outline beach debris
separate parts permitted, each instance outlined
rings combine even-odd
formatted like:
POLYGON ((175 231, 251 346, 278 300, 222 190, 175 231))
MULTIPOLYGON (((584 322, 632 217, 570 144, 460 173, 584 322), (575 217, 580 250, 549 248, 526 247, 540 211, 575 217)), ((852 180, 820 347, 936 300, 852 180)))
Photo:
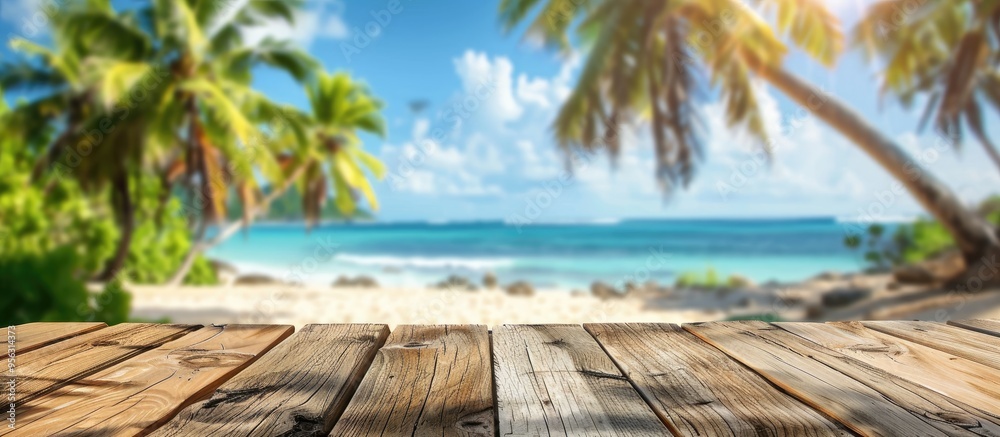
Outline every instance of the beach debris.
POLYGON ((239 276, 238 269, 232 265, 223 261, 212 259, 207 260, 215 274, 217 281, 221 284, 228 285, 232 285, 239 276))
POLYGON ((817 321, 823 316, 825 312, 822 306, 818 305, 809 305, 805 310, 804 318, 808 321, 817 321))
POLYGON ((955 277, 964 272, 966 268, 964 259, 959 251, 955 250, 951 250, 938 254, 930 259, 917 264, 904 266, 896 268, 893 272, 893 276, 897 282, 904 284, 925 285, 930 285, 946 281, 955 277))
POLYGON ((508 295, 517 296, 533 296, 535 292, 533 286, 529 283, 525 281, 518 281, 508 285, 505 289, 508 295))
POLYGON ((727 287, 735 289, 741 289, 752 288, 756 285, 749 279, 743 276, 737 275, 730 275, 727 281, 727 287))
POLYGON ((828 271, 820 273, 813 278, 815 280, 830 281, 834 281, 842 279, 843 275, 841 273, 833 271, 828 271))
POLYGON ((431 286, 433 288, 447 290, 456 290, 477 291, 478 287, 467 278, 457 275, 450 275, 445 280, 431 286))
POLYGON ((620 298, 624 297, 624 294, 616 289, 612 286, 600 281, 595 281, 591 286, 591 294, 596 297, 603 300, 615 298, 620 298))
POLYGON ((893 277, 896 283, 903 284, 917 284, 921 285, 932 284, 936 282, 935 274, 923 266, 919 265, 906 265, 904 266, 898 267, 893 270, 893 277))
POLYGON ((280 282, 273 277, 262 274, 245 274, 247 275, 242 275, 236 278, 234 282, 235 285, 270 285, 277 284, 280 282))
POLYGON ((342 288, 358 287, 363 288, 378 288, 379 286, 378 282, 373 278, 364 275, 360 275, 354 278, 350 278, 346 276, 339 276, 336 281, 332 285, 333 287, 342 288))
POLYGON ((498 281, 496 275, 492 272, 488 272, 483 276, 482 282, 485 288, 489 289, 493 289, 497 287, 498 281))
POLYGON ((217 274, 224 274, 238 275, 238 269, 233 265, 223 261, 214 259, 209 259, 208 261, 211 267, 215 270, 217 274))
POLYGON ((850 288, 837 288, 823 293, 821 300, 822 304, 827 307, 831 307, 835 308, 848 306, 859 301, 867 298, 872 295, 872 289, 866 288, 848 287, 850 288))

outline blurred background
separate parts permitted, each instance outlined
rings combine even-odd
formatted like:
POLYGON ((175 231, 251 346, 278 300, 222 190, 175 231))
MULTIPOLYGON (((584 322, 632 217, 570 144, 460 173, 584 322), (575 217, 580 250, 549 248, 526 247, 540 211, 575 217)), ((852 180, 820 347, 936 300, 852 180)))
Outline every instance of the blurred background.
POLYGON ((810 320, 893 318, 947 319, 1000 316, 996 259, 1000 210, 1000 154, 995 143, 1000 96, 1000 5, 981 1, 849 0, 497 0, 484 2, 199 0, 11 0, 0 3, 0 230, 0 319, 6 322, 168 320, 182 322, 574 323, 599 321, 810 320))

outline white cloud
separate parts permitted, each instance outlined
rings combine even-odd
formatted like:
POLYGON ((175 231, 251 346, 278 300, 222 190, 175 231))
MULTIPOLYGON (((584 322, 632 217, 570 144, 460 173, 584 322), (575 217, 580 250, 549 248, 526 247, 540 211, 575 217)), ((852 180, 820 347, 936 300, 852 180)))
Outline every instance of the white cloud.
MULTIPOLYGON (((895 180, 866 154, 835 131, 808 114, 780 104, 771 90, 761 83, 755 85, 775 151, 769 164, 756 143, 744 132, 731 130, 725 120, 725 105, 711 101, 700 109, 705 122, 705 157, 689 190, 677 190, 666 205, 655 179, 652 141, 645 124, 623 128, 622 150, 614 169, 604 153, 595 154, 585 165, 577 165, 569 182, 564 181, 564 157, 554 144, 550 124, 570 92, 579 63, 579 57, 567 59, 556 76, 540 77, 519 72, 509 59, 468 50, 453 63, 461 84, 455 95, 475 95, 476 87, 491 78, 497 89, 453 125, 438 120, 418 119, 413 122, 413 138, 400 146, 384 148, 383 156, 390 165, 402 158, 416 158, 420 143, 439 126, 449 132, 408 178, 402 192, 415 196, 437 196, 436 202, 452 205, 448 210, 475 211, 495 218, 523 214, 527 203, 554 182, 563 183, 562 192, 551 208, 546 208, 538 220, 575 218, 657 216, 766 216, 855 215, 894 187, 895 180), (720 183, 732 185, 732 192, 720 193, 720 183), (442 200, 449 196, 457 198, 452 203, 442 200)), ((976 147, 963 158, 948 150, 927 165, 935 174, 947 175, 947 182, 965 199, 979 199, 1000 184, 1000 175, 983 160, 969 159, 969 155, 983 153, 976 147)), ((884 213, 887 217, 906 216, 922 211, 909 196, 896 197, 884 213)), ((913 153, 926 151, 932 140, 904 134, 898 140, 913 153)))
POLYGON ((47 37, 50 19, 57 11, 59 4, 48 2, 44 0, 1 0, 0 10, 0 21, 11 25, 7 30, 5 37, 16 36, 31 40, 47 37))
POLYGON ((348 38, 350 34, 348 27, 343 18, 344 14, 345 3, 339 0, 319 1, 313 8, 306 10, 295 10, 294 15, 294 23, 290 24, 282 19, 274 19, 260 25, 244 28, 243 35, 249 45, 255 45, 268 38, 285 41, 293 41, 308 48, 316 39, 331 39, 340 40, 348 38))
POLYGON ((514 94, 513 81, 513 65, 508 58, 501 56, 495 57, 491 60, 486 54, 467 50, 463 56, 453 61, 456 72, 461 80, 463 96, 459 103, 464 104, 467 109, 476 113, 478 119, 492 120, 497 126, 520 118, 524 110, 514 94), (476 107, 471 104, 466 104, 466 100, 472 101, 476 107))

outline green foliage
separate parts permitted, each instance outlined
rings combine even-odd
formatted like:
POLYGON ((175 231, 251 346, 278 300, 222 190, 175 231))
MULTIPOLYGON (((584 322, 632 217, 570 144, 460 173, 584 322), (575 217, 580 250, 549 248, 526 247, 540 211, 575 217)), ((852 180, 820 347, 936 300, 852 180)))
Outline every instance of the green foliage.
MULTIPOLYGON (((158 203, 163 188, 158 179, 153 177, 140 177, 136 184, 139 192, 136 198, 140 199, 137 215, 137 225, 126 264, 129 279, 137 283, 159 284, 164 282, 176 271, 192 244, 192 237, 184 212, 185 208, 178 197, 170 197, 161 216, 157 217, 158 203)), ((216 273, 204 256, 199 256, 184 282, 190 285, 217 285, 216 273)))
MULTIPOLYGON (((306 218, 302 195, 297 189, 290 189, 273 201, 261 219, 273 221, 301 221, 306 218)), ((353 220, 364 221, 374 220, 374 215, 366 209, 359 208, 350 214, 343 213, 333 202, 324 204, 320 212, 319 221, 349 221, 353 220)), ((229 220, 238 220, 243 216, 243 205, 234 201, 227 209, 229 220)))
POLYGON ((765 313, 767 314, 752 314, 732 316, 725 319, 725 321, 761 321, 771 323, 777 322, 781 322, 786 321, 779 316, 775 314, 765 313))
POLYGON ((699 117, 704 97, 717 95, 724 105, 727 125, 757 140, 766 154, 771 152, 758 90, 753 86, 753 74, 758 70, 780 66, 787 51, 786 39, 825 65, 832 65, 845 43, 837 16, 822 0, 753 0, 747 3, 762 7, 777 19, 774 27, 761 19, 754 8, 731 0, 647 1, 601 0, 502 0, 498 9, 503 27, 510 31, 523 24, 531 38, 569 53, 577 41, 583 42, 586 59, 573 91, 562 106, 553 125, 557 142, 565 149, 606 150, 614 159, 621 151, 620 125, 636 123, 648 127, 653 141, 657 178, 663 191, 688 186, 695 174, 695 168, 705 149, 699 117))
POLYGON ((923 261, 954 247, 954 241, 949 232, 938 222, 924 219, 920 219, 912 224, 901 226, 896 231, 901 263, 913 263, 923 261))
MULTIPOLYGON (((863 250, 863 259, 872 268, 883 269, 905 264, 919 263, 956 247, 953 238, 946 228, 937 221, 921 218, 912 223, 899 225, 892 233, 891 239, 885 238, 886 227, 877 224, 869 226, 866 235, 850 234, 844 238, 844 246, 853 250, 863 250)), ((979 208, 980 214, 993 224, 1000 225, 1000 196, 994 196, 983 202, 979 208)))
POLYGON ((104 210, 85 196, 74 181, 67 179, 46 181, 47 188, 30 183, 30 157, 24 147, 19 147, 15 138, 8 136, 0 140, 0 221, 3 225, 0 235, 0 283, 4 284, 0 297, 0 323, 17 324, 38 321, 69 321, 100 320, 110 323, 120 323, 128 317, 130 297, 117 283, 109 284, 106 290, 99 294, 89 293, 83 281, 96 272, 113 251, 118 232, 104 210))
POLYGON ((873 270, 884 270, 903 263, 903 251, 911 244, 900 226, 890 239, 886 239, 886 226, 879 224, 873 224, 868 227, 864 235, 858 234, 850 234, 844 237, 844 246, 852 250, 860 251, 863 259, 873 270))
POLYGON ((735 275, 731 275, 724 281, 721 280, 719 275, 714 268, 710 267, 702 274, 695 272, 684 272, 679 275, 675 283, 675 287, 683 288, 716 289, 724 287, 736 288, 743 285, 744 280, 735 275))
MULTIPOLYGON (((0 142, 0 223, 4 224, 0 232, 0 257, 13 258, 38 255, 64 248, 78 255, 77 275, 92 273, 101 266, 101 262, 113 252, 117 231, 104 210, 84 196, 78 185, 72 180, 57 178, 46 182, 45 188, 31 184, 31 157, 26 149, 20 146, 14 136, 5 136, 0 142)), ((3 118, 5 126, 8 119, 3 118)))
POLYGON ((131 297, 117 282, 110 283, 102 293, 90 293, 78 276, 81 257, 69 247, 62 247, 51 252, 30 254, 4 254, 0 259, 0 277, 4 284, 4 293, 0 294, 0 305, 4 310, 0 315, 0 323, 11 325, 31 322, 78 321, 103 321, 109 324, 121 323, 127 320, 130 307, 131 297))

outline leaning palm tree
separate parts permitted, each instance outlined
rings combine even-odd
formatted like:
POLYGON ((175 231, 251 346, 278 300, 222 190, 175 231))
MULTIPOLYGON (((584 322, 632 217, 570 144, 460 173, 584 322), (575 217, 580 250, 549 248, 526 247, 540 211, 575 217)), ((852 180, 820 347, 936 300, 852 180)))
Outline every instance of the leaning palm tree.
POLYGON ((914 3, 901 0, 882 0, 872 5, 856 29, 855 37, 872 59, 881 60, 884 90, 893 94, 906 106, 911 106, 917 96, 927 97, 921 127, 932 118, 938 131, 945 136, 957 147, 962 141, 964 123, 980 143, 996 166, 1000 168, 1000 152, 987 134, 982 103, 987 103, 1000 112, 1000 44, 1000 26, 996 21, 1000 13, 1000 3, 969 0, 914 3))
MULTIPOLYGON (((619 149, 617 131, 621 122, 648 115, 657 156, 657 176, 666 190, 690 181, 699 147, 695 99, 715 89, 725 102, 729 125, 745 129, 766 145, 766 131, 750 78, 760 77, 849 138, 903 184, 915 198, 949 230, 969 263, 978 262, 982 256, 1000 249, 996 230, 963 204, 945 185, 921 168, 901 147, 844 104, 782 68, 786 48, 776 32, 755 10, 736 0, 501 0, 500 17, 508 30, 528 20, 528 33, 552 47, 570 49, 570 33, 575 29, 581 40, 592 45, 576 88, 559 112, 554 127, 557 139, 564 147, 605 148, 613 155, 619 149), (699 81, 700 66, 709 71, 709 88, 699 81)), ((775 13, 778 30, 809 55, 830 66, 843 48, 843 37, 836 17, 818 0, 759 0, 754 2, 775 13)))
POLYGON ((282 121, 272 133, 270 150, 274 151, 283 175, 282 182, 273 184, 269 193, 258 202, 244 202, 244 218, 222 228, 210 241, 197 241, 168 283, 177 285, 184 278, 199 254, 229 238, 247 225, 253 218, 267 209, 272 202, 294 186, 301 196, 307 227, 315 225, 319 220, 320 212, 332 193, 338 210, 348 217, 355 213, 359 193, 363 195, 371 209, 377 210, 379 206, 373 189, 365 174, 365 168, 380 180, 385 174, 384 165, 375 157, 362 149, 357 132, 361 131, 381 136, 385 136, 385 124, 381 113, 382 103, 373 97, 366 86, 353 80, 345 73, 330 75, 320 72, 313 83, 306 86, 311 112, 307 114, 290 107, 279 108, 282 121))

